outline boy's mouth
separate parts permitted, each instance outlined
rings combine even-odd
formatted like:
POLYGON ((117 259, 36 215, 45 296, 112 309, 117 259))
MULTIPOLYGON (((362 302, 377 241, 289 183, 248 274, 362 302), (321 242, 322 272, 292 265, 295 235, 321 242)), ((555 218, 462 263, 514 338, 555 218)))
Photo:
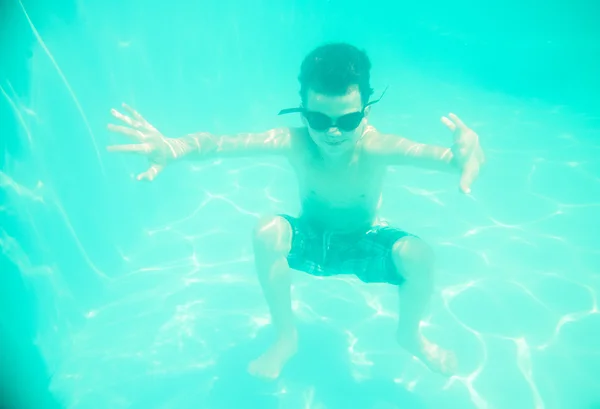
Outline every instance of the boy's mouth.
POLYGON ((337 146, 343 143, 345 141, 341 140, 336 140, 332 141, 325 141, 326 144, 330 146, 337 146))

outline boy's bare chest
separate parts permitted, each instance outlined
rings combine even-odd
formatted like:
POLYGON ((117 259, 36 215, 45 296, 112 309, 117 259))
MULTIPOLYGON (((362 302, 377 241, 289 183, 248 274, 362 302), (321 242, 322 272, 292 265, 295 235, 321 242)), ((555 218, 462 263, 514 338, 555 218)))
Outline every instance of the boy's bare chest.
POLYGON ((347 166, 337 168, 314 165, 305 163, 303 169, 299 169, 299 178, 300 192, 302 196, 315 198, 327 202, 333 207, 343 207, 352 206, 378 199, 381 189, 381 172, 365 163, 354 163, 347 166))

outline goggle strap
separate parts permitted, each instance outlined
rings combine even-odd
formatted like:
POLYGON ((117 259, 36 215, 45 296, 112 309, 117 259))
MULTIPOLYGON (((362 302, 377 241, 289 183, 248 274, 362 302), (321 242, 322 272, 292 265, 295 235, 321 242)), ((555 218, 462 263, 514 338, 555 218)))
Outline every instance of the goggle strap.
POLYGON ((300 107, 295 107, 297 108, 291 108, 283 109, 277 114, 279 115, 283 115, 293 113, 300 113, 304 112, 304 109, 300 107))
POLYGON ((369 102, 365 105, 365 109, 368 106, 372 105, 380 101, 384 96, 386 92, 389 87, 389 84, 384 90, 379 98, 373 101, 369 102))

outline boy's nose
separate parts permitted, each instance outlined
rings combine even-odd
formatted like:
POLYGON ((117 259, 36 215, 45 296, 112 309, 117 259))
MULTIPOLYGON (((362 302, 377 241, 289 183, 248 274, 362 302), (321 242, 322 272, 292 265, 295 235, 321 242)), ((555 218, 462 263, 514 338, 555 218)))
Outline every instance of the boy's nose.
POLYGON ((336 127, 331 127, 326 131, 327 136, 333 136, 331 137, 339 136, 341 135, 341 131, 336 127))

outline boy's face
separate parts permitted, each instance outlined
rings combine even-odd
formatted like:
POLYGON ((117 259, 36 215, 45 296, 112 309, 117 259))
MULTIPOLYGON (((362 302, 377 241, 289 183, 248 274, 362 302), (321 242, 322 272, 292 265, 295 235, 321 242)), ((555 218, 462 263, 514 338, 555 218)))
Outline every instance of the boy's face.
POLYGON ((362 118, 362 101, 358 87, 351 87, 345 95, 339 96, 332 96, 321 94, 309 89, 305 107, 307 115, 303 117, 303 121, 307 128, 312 139, 324 155, 333 157, 339 156, 352 150, 363 133, 367 123, 367 110, 362 118), (306 116, 314 117, 312 127, 310 118, 306 116), (323 123, 329 125, 321 130, 323 123), (344 118, 347 114, 354 114, 344 118), (324 118, 323 115, 330 119, 324 118))

